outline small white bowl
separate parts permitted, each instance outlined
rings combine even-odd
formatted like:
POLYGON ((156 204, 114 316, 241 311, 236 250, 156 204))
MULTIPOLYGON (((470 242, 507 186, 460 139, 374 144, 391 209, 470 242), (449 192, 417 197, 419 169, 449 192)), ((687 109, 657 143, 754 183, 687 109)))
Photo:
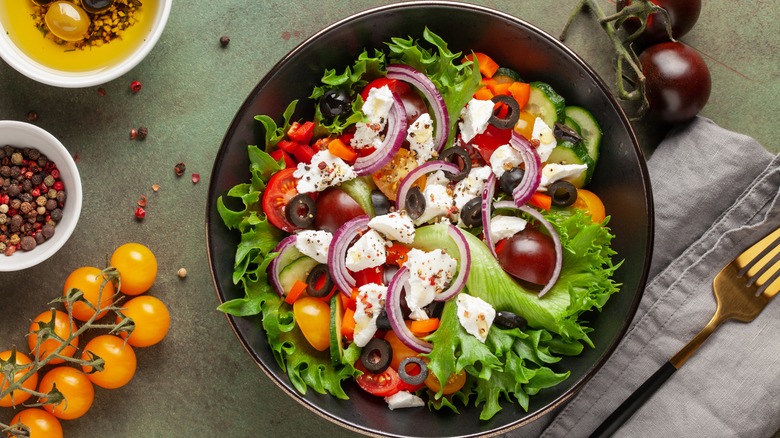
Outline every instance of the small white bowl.
POLYGON ((80 214, 82 206, 82 187, 79 172, 75 162, 70 153, 60 141, 51 134, 43 129, 31 124, 17 121, 0 121, 0 147, 10 145, 19 148, 35 148, 56 164, 67 193, 67 198, 62 211, 64 217, 56 224, 54 236, 29 251, 18 250, 10 256, 0 254, 0 272, 6 272, 22 270, 36 265, 46 260, 58 251, 66 242, 75 230, 80 214))
MULTIPOLYGON (((110 66, 100 69, 82 72, 62 71, 44 65, 32 59, 14 44, 1 22, 0 25, 0 56, 13 68, 22 74, 36 81, 49 85, 65 88, 83 88, 103 84, 115 79, 128 72, 141 62, 157 43, 166 25, 172 5, 172 0, 160 0, 154 15, 149 17, 153 22, 150 32, 139 46, 125 58, 110 66)), ((22 0, 6 0, 10 1, 24 1, 22 0)))

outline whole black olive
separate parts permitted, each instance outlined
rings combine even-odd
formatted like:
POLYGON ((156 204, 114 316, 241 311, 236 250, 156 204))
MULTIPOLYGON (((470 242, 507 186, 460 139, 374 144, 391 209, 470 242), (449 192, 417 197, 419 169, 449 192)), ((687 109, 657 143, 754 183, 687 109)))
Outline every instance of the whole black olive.
POLYGON ((285 216, 290 223, 299 228, 308 228, 313 225, 316 211, 316 206, 313 200, 306 194, 301 193, 292 198, 285 207, 285 216))
POLYGON ((514 189, 522 180, 524 176, 524 170, 518 166, 507 171, 505 171, 499 179, 499 188, 505 193, 511 195, 514 189))
POLYGON ((496 112, 501 112, 503 106, 499 105, 497 110, 495 110, 488 121, 488 123, 500 129, 508 129, 513 128, 519 119, 520 111, 519 105, 513 97, 506 95, 496 95, 491 100, 495 103, 499 103, 504 105, 507 107, 506 114, 502 117, 496 112))
POLYGON ((317 264, 310 272, 306 279, 307 287, 307 294, 312 297, 319 298, 327 296, 333 288, 334 283, 333 282, 327 265, 323 264, 317 264))
POLYGON ((381 190, 377 189, 373 189, 371 193, 371 199, 375 214, 378 216, 388 214, 390 211, 390 202, 388 198, 384 194, 381 190))
POLYGON ((382 373, 388 368, 392 361, 393 351, 392 347, 386 340, 378 338, 372 338, 362 350, 360 358, 361 362, 367 371, 374 373, 382 373))
POLYGON ((445 172, 445 176, 450 180, 455 182, 460 181, 466 178, 472 169, 472 164, 471 159, 467 151, 463 147, 453 146, 443 151, 439 156, 440 160, 449 162, 458 165, 461 171, 456 174, 445 172))
POLYGON ((551 204, 560 207, 567 207, 573 204, 577 199, 577 188, 568 181, 560 180, 559 181, 552 182, 548 188, 548 193, 551 197, 551 204))
POLYGON ((321 113, 327 118, 333 118, 350 112, 351 108, 351 100, 347 92, 341 89, 336 88, 328 91, 322 96, 319 104, 321 113))
POLYGON ((474 197, 464 205, 460 212, 460 217, 464 225, 470 228, 473 227, 477 227, 482 225, 482 197, 474 197))
POLYGON ((386 310, 386 309, 382 308, 377 318, 376 325, 378 330, 387 331, 392 330, 386 310))
POLYGON ((83 9, 87 12, 95 14, 103 12, 110 8, 116 2, 113 0, 82 0, 81 2, 83 9))
POLYGON ((407 193, 406 198, 406 211, 409 217, 413 220, 418 219, 424 212, 426 208, 426 202, 425 197, 417 186, 413 186, 407 193))
POLYGON ((497 311, 494 320, 494 324, 502 328, 510 329, 517 328, 523 330, 526 328, 527 322, 523 317, 508 311, 497 311))

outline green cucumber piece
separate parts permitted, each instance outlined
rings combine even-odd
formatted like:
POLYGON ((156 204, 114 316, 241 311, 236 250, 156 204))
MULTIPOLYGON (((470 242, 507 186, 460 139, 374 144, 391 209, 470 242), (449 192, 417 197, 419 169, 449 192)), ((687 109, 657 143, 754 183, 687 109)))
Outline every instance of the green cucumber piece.
POLYGON ((343 314, 343 307, 339 291, 331 298, 330 309, 330 354, 332 363, 336 365, 342 364, 343 360, 344 349, 341 340, 341 333, 343 314))
POLYGON ((587 171, 576 178, 566 178, 564 179, 572 183, 575 187, 580 188, 584 187, 591 179, 594 167, 594 162, 590 157, 586 148, 581 141, 574 143, 567 141, 559 141, 548 158, 547 163, 572 164, 584 164, 588 166, 587 171))
POLYGON ((532 82, 530 85, 530 91, 529 100, 524 109, 534 115, 541 118, 548 126, 552 128, 556 122, 564 122, 565 118, 565 99, 556 93, 550 85, 542 82, 532 82))
POLYGON ((523 82, 521 76, 515 71, 509 68, 501 67, 497 69, 492 78, 493 79, 500 83, 507 82, 507 83, 516 82, 523 82))
POLYGON ((371 191, 377 187, 370 176, 362 176, 341 183, 339 187, 341 189, 356 201, 359 205, 369 217, 374 217, 375 213, 371 198, 371 191))
POLYGON ((594 164, 596 163, 598 159, 600 146, 602 137, 602 131, 598 122, 588 110, 578 106, 569 106, 565 108, 565 115, 567 120, 571 120, 579 127, 578 131, 582 137, 583 141, 594 164))
POLYGON ((308 256, 301 256, 282 269, 279 275, 279 279, 282 289, 285 293, 289 292, 295 282, 299 280, 306 281, 307 278, 312 269, 320 263, 308 256))

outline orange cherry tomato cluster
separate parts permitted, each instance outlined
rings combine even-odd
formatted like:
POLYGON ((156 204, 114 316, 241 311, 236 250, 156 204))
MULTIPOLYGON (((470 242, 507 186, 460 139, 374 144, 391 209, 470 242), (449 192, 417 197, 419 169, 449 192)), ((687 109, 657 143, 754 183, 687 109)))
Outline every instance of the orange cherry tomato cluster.
POLYGON ((61 420, 71 420, 81 417, 90 409, 95 397, 95 385, 107 389, 118 389, 130 382, 136 371, 137 360, 134 348, 146 347, 159 343, 166 335, 170 326, 170 314, 166 305, 159 299, 146 293, 152 287, 157 275, 157 259, 149 248, 137 243, 127 243, 116 249, 110 258, 111 269, 102 270, 91 266, 80 267, 71 272, 64 283, 63 294, 64 310, 52 309, 43 312, 34 318, 27 335, 29 354, 14 350, 0 351, 0 364, 15 362, 17 371, 13 377, 13 382, 20 382, 24 390, 7 391, 11 383, 3 379, 0 388, 0 407, 16 408, 32 397, 31 390, 40 393, 39 402, 44 403, 41 407, 21 409, 11 420, 10 426, 24 425, 29 431, 30 437, 62 437, 61 420), (115 332, 97 335, 91 339, 79 350, 79 342, 93 322, 105 318, 116 324, 115 332), (112 311, 117 317, 106 316, 112 311))

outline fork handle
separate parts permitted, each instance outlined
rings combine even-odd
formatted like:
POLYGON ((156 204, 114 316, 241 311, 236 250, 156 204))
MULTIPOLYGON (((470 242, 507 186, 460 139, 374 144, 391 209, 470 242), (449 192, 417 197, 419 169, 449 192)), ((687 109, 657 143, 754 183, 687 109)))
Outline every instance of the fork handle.
POLYGON ((671 363, 667 361, 623 402, 589 437, 592 438, 610 437, 650 398, 677 369, 671 363))

